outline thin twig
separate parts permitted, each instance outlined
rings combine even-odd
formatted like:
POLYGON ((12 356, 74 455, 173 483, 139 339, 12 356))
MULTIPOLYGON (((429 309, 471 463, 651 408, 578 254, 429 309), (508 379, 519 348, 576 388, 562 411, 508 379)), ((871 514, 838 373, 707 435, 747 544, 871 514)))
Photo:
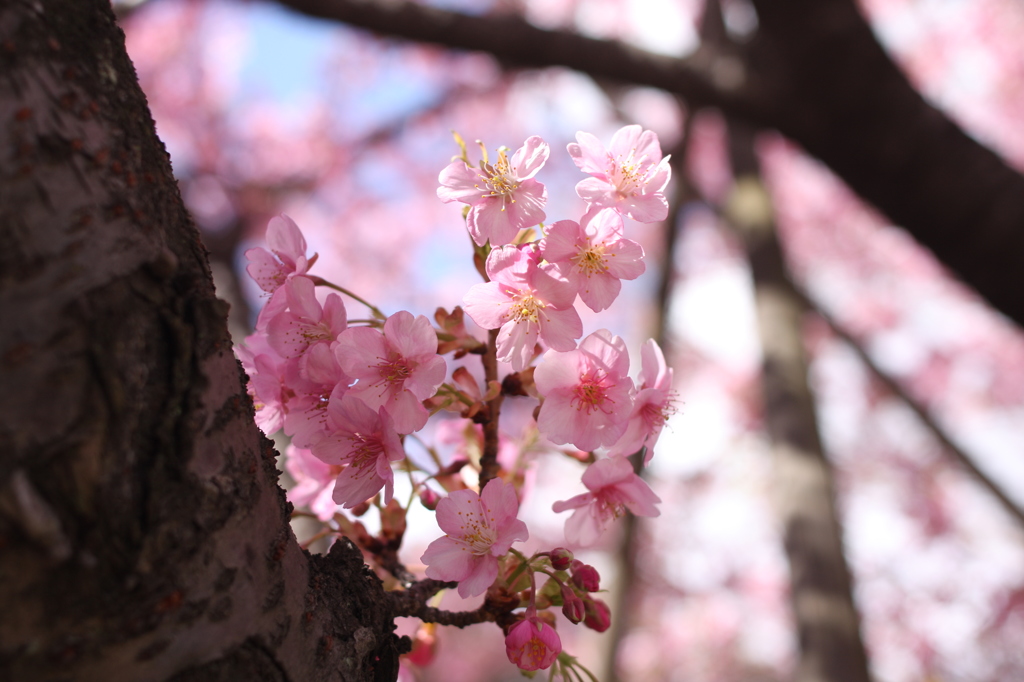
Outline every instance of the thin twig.
MULTIPOLYGON (((497 396, 487 403, 486 417, 482 424, 484 440, 481 457, 481 470, 479 478, 479 484, 481 492, 487 483, 498 475, 499 465, 497 461, 499 437, 499 421, 501 405, 503 400, 503 393, 499 392, 497 396)), ((496 343, 499 329, 489 330, 487 350, 482 357, 485 374, 485 386, 489 386, 492 381, 497 381, 498 373, 496 354, 496 343)))

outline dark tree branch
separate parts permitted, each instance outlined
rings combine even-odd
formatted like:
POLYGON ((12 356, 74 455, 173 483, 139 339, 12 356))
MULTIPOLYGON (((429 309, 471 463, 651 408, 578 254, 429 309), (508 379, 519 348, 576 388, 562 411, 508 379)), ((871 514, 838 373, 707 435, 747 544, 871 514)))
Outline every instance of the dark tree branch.
POLYGON ((802 298, 794 291, 774 228, 772 212, 754 154, 752 130, 730 124, 730 146, 736 182, 725 214, 738 230, 746 246, 755 288, 755 304, 763 357, 762 380, 765 422, 770 439, 775 473, 776 504, 783 529, 785 551, 790 567, 791 601, 801 652, 794 679, 798 682, 870 682, 866 653, 859 633, 859 617, 853 601, 853 580, 844 556, 841 525, 836 508, 832 471, 820 441, 813 397, 807 381, 808 363, 801 336, 801 323, 805 308, 802 298))
POLYGON ((797 287, 796 292, 803 300, 807 308, 823 319, 835 335, 845 342, 874 376, 893 395, 901 400, 918 418, 939 442, 945 451, 951 455, 979 484, 997 499, 1007 513, 1024 528, 1024 509, 1011 499, 1001 487, 978 467, 970 456, 959 447, 939 424, 928 412, 927 408, 905 390, 899 383, 880 368, 864 349, 862 344, 829 315, 825 312, 804 292, 797 287))
POLYGON ((743 51, 717 56, 706 51, 686 60, 653 54, 618 42, 590 39, 570 32, 542 30, 515 16, 468 16, 399 0, 278 0, 295 10, 393 36, 460 49, 484 51, 504 62, 524 67, 564 66, 603 79, 659 88, 683 97, 691 110, 717 106, 733 120, 779 129, 829 166, 857 193, 903 227, 998 310, 1024 327, 1024 268, 1018 267, 1024 248, 1024 178, 932 106, 925 102, 880 46, 852 0, 754 0, 760 23, 755 40, 743 51))
POLYGON ((730 87, 715 83, 714 68, 704 68, 705 60, 689 61, 652 53, 623 43, 589 38, 573 32, 541 29, 514 15, 480 16, 457 13, 403 0, 278 0, 282 4, 307 15, 334 20, 381 34, 451 48, 489 53, 506 65, 523 68, 568 67, 588 74, 596 78, 655 87, 682 95, 692 107, 723 107, 753 115, 730 87))
POLYGON ((849 186, 909 232, 998 310, 1024 326, 1024 221, 1024 178, 988 149, 971 138, 919 94, 878 43, 853 0, 753 0, 760 17, 760 31, 749 53, 750 81, 764 121, 795 140, 839 175, 849 186))

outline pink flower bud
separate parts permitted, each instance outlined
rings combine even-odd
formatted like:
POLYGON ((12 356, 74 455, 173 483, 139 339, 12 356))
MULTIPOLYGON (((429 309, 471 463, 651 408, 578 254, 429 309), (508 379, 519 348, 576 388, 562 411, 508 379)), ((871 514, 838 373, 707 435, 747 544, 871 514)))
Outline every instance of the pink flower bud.
POLYGON ((367 500, 351 508, 351 512, 355 517, 360 517, 366 513, 369 509, 371 505, 369 500, 367 500))
POLYGON ((554 628, 540 620, 536 615, 514 624, 505 639, 506 651, 509 661, 526 671, 550 668, 561 651, 561 642, 554 628))
POLYGON ((574 590, 567 586, 563 586, 561 590, 563 605, 562 611, 566 618, 575 625, 583 620, 586 614, 583 600, 576 594, 574 590))
POLYGON ((419 496, 420 500, 424 507, 431 511, 435 510, 441 498, 435 491, 427 487, 423 487, 420 491, 419 496))
POLYGON ((584 601, 585 611, 584 625, 598 632, 604 632, 609 628, 611 623, 610 610, 604 601, 588 598, 584 601))
POLYGON ((574 559, 573 553, 569 550, 565 548, 560 547, 553 549, 550 553, 550 559, 553 570, 567 570, 570 566, 574 559))
POLYGON ((413 639, 412 650, 405 656, 405 661, 418 666, 424 666, 430 664, 434 659, 437 649, 436 624, 432 623, 424 623, 417 631, 413 639))
POLYGON ((599 590, 600 576, 594 567, 586 564, 578 560, 574 560, 571 565, 572 579, 573 583, 587 592, 595 592, 599 590))

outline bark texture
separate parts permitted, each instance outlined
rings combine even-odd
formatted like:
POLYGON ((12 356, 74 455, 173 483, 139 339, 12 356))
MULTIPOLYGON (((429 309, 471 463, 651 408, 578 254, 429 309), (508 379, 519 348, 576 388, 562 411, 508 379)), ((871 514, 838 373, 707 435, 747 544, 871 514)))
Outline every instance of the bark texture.
POLYGON ((17 0, 0 5, 0 443, 0 678, 7 680, 143 681, 150 680, 394 680, 399 645, 381 586, 352 545, 339 542, 328 557, 311 557, 298 547, 288 523, 290 509, 278 484, 274 450, 258 431, 226 328, 226 304, 215 298, 204 249, 186 212, 107 0, 17 0))

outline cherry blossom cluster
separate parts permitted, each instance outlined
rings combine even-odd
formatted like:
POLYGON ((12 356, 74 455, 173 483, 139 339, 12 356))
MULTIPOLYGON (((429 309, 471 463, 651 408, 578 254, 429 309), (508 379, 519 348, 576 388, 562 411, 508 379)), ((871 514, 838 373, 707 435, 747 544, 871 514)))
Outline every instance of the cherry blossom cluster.
POLYGON ((269 221, 266 247, 247 250, 248 273, 269 296, 245 345, 236 350, 249 376, 258 425, 268 436, 282 430, 290 439, 285 466, 296 482, 288 498, 325 524, 324 534, 345 534, 397 580, 396 588, 410 588, 409 573, 396 559, 408 507, 416 499, 433 511, 442 534, 421 555, 426 579, 454 586, 462 597, 486 596, 476 615, 503 627, 508 659, 524 671, 549 668, 582 679, 577 661, 562 651, 551 608, 559 607, 568 620, 602 632, 610 626, 610 609, 593 594, 601 590, 598 572, 561 547, 527 556, 512 546, 529 540, 529 529, 518 517, 524 465, 538 448, 517 445, 499 429, 500 409, 505 396, 526 396, 539 402, 534 427, 554 451, 588 464, 581 477, 587 492, 554 504, 553 512, 573 511, 564 528, 568 547, 593 546, 616 518, 624 515, 657 516, 659 499, 633 467, 646 465, 675 402, 671 370, 653 339, 642 346, 639 376, 630 378, 630 359, 623 339, 602 328, 584 337, 577 301, 598 313, 608 308, 619 294, 622 279, 633 280, 645 271, 643 248, 625 236, 625 218, 641 222, 665 220, 670 167, 655 134, 633 124, 616 132, 607 148, 591 134, 580 132, 567 151, 586 177, 575 188, 589 206, 581 218, 544 224, 548 190, 536 177, 551 153, 543 139, 531 136, 511 157, 503 147, 492 165, 481 143, 482 160, 473 166, 459 136, 461 152, 439 175, 439 199, 466 204, 465 220, 483 282, 468 289, 461 308, 437 310, 433 320, 404 310, 387 315, 350 291, 310 273, 315 261, 298 226, 284 214, 269 221), (393 499, 395 466, 407 472, 414 492, 406 506, 393 499), (374 505, 381 510, 381 535, 374 539, 356 519, 374 505), (410 438, 427 450, 435 466, 417 465, 406 455, 410 438), (370 312, 366 318, 350 319, 342 294, 370 312), (443 413, 434 420, 434 446, 417 437, 433 414, 443 413), (467 331, 464 314, 489 334, 485 342, 467 331), (459 451, 445 462, 438 452, 446 440, 459 451), (511 371, 499 377, 499 361, 511 371))

